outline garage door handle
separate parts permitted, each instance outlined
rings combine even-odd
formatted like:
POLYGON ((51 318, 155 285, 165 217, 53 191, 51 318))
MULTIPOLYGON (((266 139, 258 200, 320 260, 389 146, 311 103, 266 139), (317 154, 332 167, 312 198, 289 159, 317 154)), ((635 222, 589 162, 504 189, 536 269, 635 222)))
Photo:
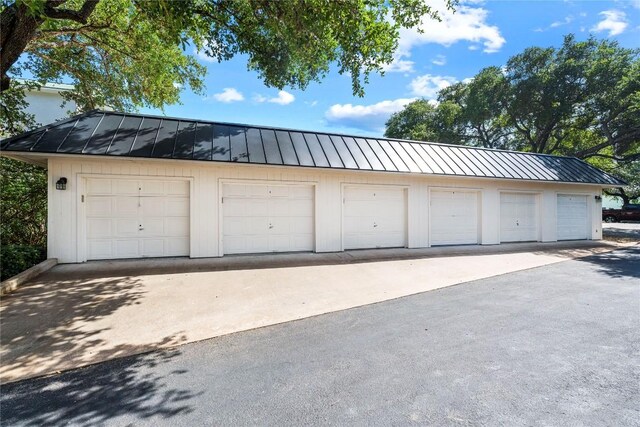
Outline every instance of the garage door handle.
POLYGON ((270 223, 268 228, 271 229, 273 228, 273 225, 271 224, 270 223))
POLYGON ((374 228, 378 226, 375 222, 373 226, 374 228))
POLYGON ((139 227, 139 230, 144 230, 144 228, 141 224, 139 227))

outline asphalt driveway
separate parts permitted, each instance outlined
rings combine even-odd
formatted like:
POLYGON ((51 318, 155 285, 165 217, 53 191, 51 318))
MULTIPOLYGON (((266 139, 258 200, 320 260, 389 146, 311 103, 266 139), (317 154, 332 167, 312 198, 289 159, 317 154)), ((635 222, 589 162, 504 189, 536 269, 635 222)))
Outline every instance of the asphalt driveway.
POLYGON ((3 424, 10 425, 288 425, 543 425, 597 425, 638 426, 640 417, 640 246, 628 249, 540 267, 329 314, 189 344, 170 350, 120 359, 45 378, 27 380, 3 386, 1 400, 3 424))

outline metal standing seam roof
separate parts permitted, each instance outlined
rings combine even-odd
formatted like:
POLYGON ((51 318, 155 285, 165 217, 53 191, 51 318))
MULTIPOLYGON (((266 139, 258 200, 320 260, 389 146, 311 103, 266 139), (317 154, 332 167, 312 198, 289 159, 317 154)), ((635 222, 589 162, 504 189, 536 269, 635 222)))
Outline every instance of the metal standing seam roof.
POLYGON ((193 160, 372 171, 413 173, 434 175, 497 178, 553 182, 586 183, 620 186, 626 183, 576 158, 423 142, 366 137, 237 124, 184 119, 94 110, 2 141, 0 149, 8 152, 25 153, 48 153, 143 158, 193 160))

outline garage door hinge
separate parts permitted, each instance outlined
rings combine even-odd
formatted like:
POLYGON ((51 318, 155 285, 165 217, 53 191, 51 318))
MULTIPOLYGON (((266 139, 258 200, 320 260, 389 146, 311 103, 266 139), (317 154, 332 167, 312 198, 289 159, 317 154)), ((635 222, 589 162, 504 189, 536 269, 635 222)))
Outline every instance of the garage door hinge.
POLYGON ((221 202, 223 205, 224 201, 224 197, 221 198, 221 202))
POLYGON ((85 196, 83 195, 81 195, 81 202, 84 203, 85 196))

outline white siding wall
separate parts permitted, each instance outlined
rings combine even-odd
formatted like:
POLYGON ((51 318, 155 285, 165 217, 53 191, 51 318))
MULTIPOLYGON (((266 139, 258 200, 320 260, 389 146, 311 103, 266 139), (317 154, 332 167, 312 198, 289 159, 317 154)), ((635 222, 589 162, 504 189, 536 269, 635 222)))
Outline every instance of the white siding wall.
POLYGON ((556 241, 556 198, 558 193, 588 194, 593 225, 591 239, 601 239, 600 205, 593 198, 601 193, 600 187, 581 185, 539 183, 469 178, 444 178, 395 173, 378 173, 305 168, 226 164, 205 162, 157 160, 124 160, 108 158, 49 157, 49 227, 48 254, 63 263, 84 261, 78 230, 82 228, 81 200, 84 177, 93 175, 178 177, 191 179, 192 185, 191 257, 213 257, 223 255, 219 244, 220 192, 221 180, 259 180, 305 182, 315 183, 317 187, 316 252, 342 251, 342 184, 394 184, 408 187, 408 247, 429 247, 429 208, 428 191, 430 187, 475 189, 481 191, 481 244, 499 244, 500 191, 534 191, 539 194, 540 224, 540 241, 556 241), (61 177, 68 178, 67 190, 55 190, 55 181, 61 177))

